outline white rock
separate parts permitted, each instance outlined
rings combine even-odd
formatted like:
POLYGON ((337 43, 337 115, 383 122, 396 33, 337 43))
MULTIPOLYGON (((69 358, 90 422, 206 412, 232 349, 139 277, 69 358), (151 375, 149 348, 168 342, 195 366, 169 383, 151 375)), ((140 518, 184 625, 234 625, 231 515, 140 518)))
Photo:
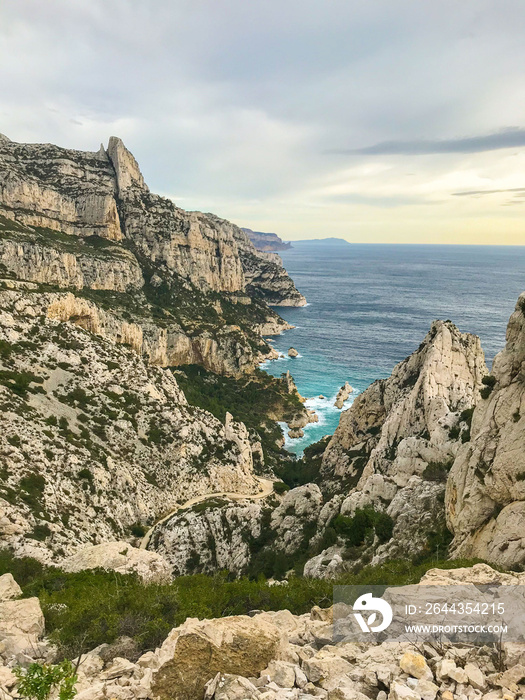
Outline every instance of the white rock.
POLYGON ((6 573, 0 577, 0 601, 10 600, 17 598, 22 595, 22 591, 20 587, 16 582, 11 573, 6 573))
POLYGON ((158 583, 171 581, 171 569, 165 559, 158 554, 144 549, 138 549, 123 541, 104 543, 79 549, 76 553, 62 561, 60 565, 66 572, 76 572, 88 569, 101 568, 112 570, 122 573, 135 573, 148 583, 158 583))

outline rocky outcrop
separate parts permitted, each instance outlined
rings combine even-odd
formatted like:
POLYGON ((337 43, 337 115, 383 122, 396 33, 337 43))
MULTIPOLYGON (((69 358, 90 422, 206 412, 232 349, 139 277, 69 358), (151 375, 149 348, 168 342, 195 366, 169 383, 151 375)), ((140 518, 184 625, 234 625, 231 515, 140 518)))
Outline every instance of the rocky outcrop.
MULTIPOLYGON (((46 560, 73 553, 81 546, 121 540, 134 541, 136 526, 145 528, 191 496, 228 490, 248 494, 259 491, 259 482, 254 478, 251 440, 244 425, 231 420, 225 425, 206 411, 189 406, 171 371, 152 366, 130 348, 91 333, 78 326, 47 318, 41 313, 32 294, 3 292, 0 319, 0 398, 4 424, 0 439, 0 539, 16 552, 46 560)), ((260 462, 260 445, 254 444, 260 462)))
POLYGON ((91 239, 78 238, 72 235, 60 237, 51 230, 36 232, 4 217, 0 217, 0 270, 2 268, 15 278, 65 288, 107 290, 122 292, 132 291, 141 289, 144 283, 141 269, 134 255, 120 246, 108 244, 101 247, 92 243, 91 239))
POLYGON ((287 354, 288 354, 288 356, 292 358, 296 358, 299 354, 297 350, 295 348, 291 347, 290 347, 287 354))
POLYGON ((218 673, 257 676, 274 659, 278 659, 285 654, 287 640, 283 631, 266 616, 253 617, 239 616, 200 622, 190 618, 180 627, 172 631, 158 652, 159 667, 155 675, 152 687, 152 694, 160 700, 170 700, 174 697, 184 700, 199 700, 203 697, 206 683, 218 673))
POLYGON ((136 574, 146 583, 165 583, 171 581, 171 571, 167 562, 158 554, 134 547, 124 541, 117 541, 81 548, 71 556, 61 560, 59 564, 60 568, 67 572, 75 572, 92 569, 102 568, 106 570, 112 570, 122 574, 136 574))
POLYGON ((479 557, 506 567, 525 564, 525 293, 520 296, 508 326, 506 347, 494 360, 491 376, 487 378, 482 401, 478 403, 472 418, 471 440, 461 448, 453 465, 447 485, 446 500, 447 521, 454 536, 453 551, 456 556, 470 556, 479 557))
POLYGON ((342 409, 345 403, 353 391, 352 387, 347 380, 345 383, 339 390, 334 403, 334 406, 339 409, 342 409))
POLYGON ((232 503, 226 499, 218 497, 179 512, 156 528, 149 547, 164 557, 173 568, 175 576, 199 572, 210 574, 218 570, 227 570, 238 575, 251 571, 256 562, 277 554, 287 565, 282 573, 291 568, 294 556, 306 539, 312 536, 322 505, 322 498, 319 488, 313 483, 290 490, 278 499, 274 494, 270 499, 232 503))
POLYGON ((239 232, 236 239, 240 245, 240 253, 243 264, 244 274, 246 282, 246 291, 250 294, 265 301, 271 306, 286 306, 301 307, 307 304, 305 297, 298 292, 284 268, 271 260, 263 258, 263 254, 255 255, 252 249, 247 244, 249 240, 243 241, 239 232))
POLYGON ((45 627, 44 616, 38 598, 33 597, 21 599, 22 591, 10 573, 0 576, 0 695, 3 687, 6 691, 11 689, 16 683, 16 677, 4 666, 4 662, 18 663, 22 660, 45 659, 50 651, 49 647, 40 643, 45 627))
POLYGON ((109 305, 104 297, 90 299, 129 322, 136 319, 155 348, 152 352, 159 364, 199 363, 212 370, 236 375, 253 369, 262 358, 274 353, 260 335, 280 332, 290 326, 265 304, 297 305, 305 302, 275 254, 258 252, 241 229, 213 215, 181 210, 169 199, 150 193, 136 161, 119 138, 111 137, 107 152, 87 153, 38 144, 15 144, 4 138, 0 142, 0 278, 37 283, 42 291, 48 291, 50 286, 86 294, 86 290, 116 292, 109 305))
MULTIPOLYGON (((336 512, 348 518, 367 508, 386 514, 392 524, 383 534, 383 542, 376 537, 367 556, 373 555, 375 563, 394 556, 404 558, 425 551, 431 533, 438 535, 445 527, 443 500, 448 471, 464 440, 468 439, 472 407, 478 402, 487 370, 478 337, 463 334, 450 322, 436 321, 416 352, 396 366, 388 379, 376 381, 356 399, 350 409, 342 413, 339 425, 324 454, 321 471, 324 489, 336 495, 331 504, 327 503, 321 515, 320 528, 327 528, 336 512)), ((346 545, 342 541, 307 564, 305 571, 312 576, 332 576, 351 565, 364 553, 358 551, 345 563, 342 557, 346 545)))
POLYGON ((289 242, 284 242, 277 234, 254 231, 247 228, 242 228, 242 231, 245 232, 250 240, 254 245, 257 250, 266 252, 286 250, 291 248, 292 244, 289 242))
POLYGON ((115 177, 113 167, 103 147, 96 153, 61 148, 48 144, 19 144, 3 138, 0 146, 0 213, 22 224, 33 227, 42 227, 81 237, 95 235, 115 241, 122 239, 122 234, 115 196, 115 177))

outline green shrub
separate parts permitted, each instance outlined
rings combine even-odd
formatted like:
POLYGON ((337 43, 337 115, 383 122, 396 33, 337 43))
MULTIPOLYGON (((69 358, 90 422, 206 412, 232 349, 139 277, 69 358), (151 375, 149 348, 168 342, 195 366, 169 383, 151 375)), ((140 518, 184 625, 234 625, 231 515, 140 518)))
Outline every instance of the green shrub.
POLYGON ((44 523, 45 524, 36 524, 32 531, 26 535, 29 538, 39 541, 43 541, 51 535, 51 531, 48 525, 44 523))
POLYGON ((392 536, 394 524, 393 520, 387 513, 376 511, 370 505, 362 509, 356 509, 354 516, 350 517, 339 514, 332 520, 331 525, 337 534, 344 538, 349 547, 360 547, 365 541, 368 535, 375 533, 381 543, 388 541, 392 536))
POLYGON ((76 694, 76 688, 77 676, 74 668, 70 661, 66 660, 57 665, 49 665, 37 663, 33 663, 26 669, 16 666, 14 673, 18 680, 18 686, 17 690, 20 696, 29 700, 47 700, 52 692, 57 692, 59 700, 72 700, 76 694))
POLYGON ((460 434, 461 431, 459 426, 453 426, 449 431, 449 438, 452 440, 456 440, 459 438, 460 434))
POLYGON ((274 482, 274 492, 280 495, 290 490, 290 488, 286 483, 282 482, 274 482))
POLYGON ((496 383, 496 378, 492 375, 487 375, 482 378, 482 382, 484 386, 480 392, 482 398, 487 399, 491 394, 496 383))
MULTIPOLYGON (((172 584, 143 584, 135 575, 124 575, 102 570, 85 571, 68 574, 54 567, 47 568, 30 558, 16 559, 8 550, 0 550, 0 575, 10 572, 22 587, 25 596, 38 596, 44 613, 47 633, 58 646, 62 657, 73 658, 103 643, 111 643, 123 634, 132 637, 142 652, 159 646, 173 627, 183 623, 188 616, 203 619, 248 613, 252 610, 289 610, 294 614, 306 614, 314 605, 331 606, 334 584, 343 585, 403 585, 417 582, 430 567, 451 568, 470 566, 480 560, 437 561, 435 557, 415 565, 408 561, 394 560, 374 567, 366 566, 358 574, 348 574, 333 582, 292 576, 285 586, 270 586, 262 577, 255 580, 244 578, 233 580, 226 572, 209 577, 201 574, 176 578, 172 584)), ((291 563, 280 554, 274 564, 282 570, 288 570, 291 563)))
POLYGON ((474 407, 470 407, 472 408, 465 409, 462 411, 459 418, 461 422, 465 422, 470 426, 471 424, 474 411, 474 407))
POLYGON ((146 529, 143 525, 139 523, 136 523, 131 526, 130 531, 133 536, 139 538, 144 537, 146 533, 146 529))

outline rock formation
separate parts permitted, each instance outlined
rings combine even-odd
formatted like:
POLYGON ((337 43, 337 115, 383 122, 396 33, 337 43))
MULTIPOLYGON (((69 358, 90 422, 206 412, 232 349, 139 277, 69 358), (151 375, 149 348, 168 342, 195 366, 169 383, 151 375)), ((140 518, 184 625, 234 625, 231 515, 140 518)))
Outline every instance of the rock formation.
POLYGON ((170 200, 150 193, 136 161, 119 138, 111 137, 107 151, 86 153, 49 145, 17 144, 4 138, 0 140, 0 273, 4 278, 36 283, 39 291, 72 290, 125 321, 131 316, 148 340, 157 364, 199 363, 214 371, 237 374, 255 366, 262 356, 273 353, 260 335, 283 331, 288 325, 265 304, 302 306, 305 302, 276 255, 258 252, 241 228, 212 215, 183 211, 170 200), (114 292, 109 305, 102 291, 114 292))
POLYGON ((298 356, 299 355, 298 351, 294 348, 292 347, 290 347, 287 354, 288 354, 289 357, 294 358, 298 356))
POLYGON ((455 537, 452 548, 455 555, 479 557, 506 567, 525 565, 525 293, 520 296, 508 325, 506 348, 495 357, 491 376, 487 378, 482 400, 476 406, 472 419, 471 440, 461 447, 451 470, 447 485, 446 500, 447 521, 455 537))
POLYGON ((352 387, 347 380, 344 385, 339 390, 334 403, 334 406, 339 409, 342 409, 345 403, 353 391, 352 387))
MULTIPOLYGON (((0 332, 0 400, 4 425, 0 437, 0 538, 16 552, 47 560, 74 553, 79 546, 123 539, 132 540, 134 526, 148 527, 178 503, 203 493, 226 491, 255 494, 260 487, 253 473, 255 452, 260 465, 260 445, 251 438, 243 424, 230 420, 224 424, 207 412, 189 405, 170 370, 150 365, 145 358, 129 347, 85 330, 81 324, 64 323, 42 313, 40 294, 5 291, 1 293, 0 332)), ((140 339, 131 324, 123 341, 132 345, 140 339)))
POLYGON ((242 231, 244 231, 257 250, 267 252, 286 250, 291 248, 292 246, 291 242, 284 242, 277 234, 254 231, 247 228, 242 228, 242 231))
MULTIPOLYGON (((324 453, 321 471, 323 488, 335 495, 331 506, 327 503, 320 525, 327 526, 336 512, 346 517, 353 517, 357 511, 369 508, 382 512, 392 519, 393 530, 384 534, 385 542, 376 539, 373 545, 375 561, 395 556, 406 557, 424 550, 430 533, 444 528, 445 521, 442 503, 448 471, 463 441, 468 439, 471 408, 479 401, 484 378, 487 373, 479 338, 461 332, 450 322, 437 321, 433 323, 430 331, 416 352, 395 367, 390 378, 375 382, 355 400, 350 409, 342 413, 339 425, 324 453)), ((323 567, 334 575, 334 557, 340 561, 341 547, 331 548, 329 555, 320 555, 305 567, 309 575, 323 575, 323 567)))

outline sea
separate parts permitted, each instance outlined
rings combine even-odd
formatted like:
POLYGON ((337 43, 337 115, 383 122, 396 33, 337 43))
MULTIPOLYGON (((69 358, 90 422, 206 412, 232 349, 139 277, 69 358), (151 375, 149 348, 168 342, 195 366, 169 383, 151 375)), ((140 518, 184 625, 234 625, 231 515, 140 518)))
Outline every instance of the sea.
POLYGON ((290 439, 283 423, 286 449, 300 457, 306 446, 335 431, 341 412, 333 406, 339 388, 348 380, 354 390, 343 410, 348 409, 355 397, 375 380, 389 376, 394 366, 418 347, 435 319, 451 320, 464 332, 474 333, 480 337, 489 368, 494 357, 504 346, 507 323, 520 293, 525 290, 525 246, 463 246, 351 244, 331 241, 331 245, 292 243, 293 247, 280 253, 286 269, 308 301, 307 306, 299 308, 279 307, 275 310, 295 328, 270 338, 280 354, 280 359, 263 363, 262 368, 276 377, 289 369, 301 395, 307 398, 306 405, 318 412, 319 422, 306 425, 304 438, 290 439), (298 357, 290 358, 287 353, 292 346, 300 353, 298 357))

